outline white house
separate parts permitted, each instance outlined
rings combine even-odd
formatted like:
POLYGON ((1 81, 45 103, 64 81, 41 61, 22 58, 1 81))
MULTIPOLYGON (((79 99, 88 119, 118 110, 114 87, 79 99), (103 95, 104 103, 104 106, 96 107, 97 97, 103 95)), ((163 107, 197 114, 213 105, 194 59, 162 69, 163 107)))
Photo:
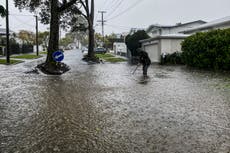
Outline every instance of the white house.
POLYGON ((162 53, 168 53, 170 54, 176 52, 180 52, 181 50, 181 43, 185 38, 189 36, 190 35, 180 34, 167 34, 163 35, 155 36, 155 37, 139 41, 142 43, 142 48, 148 53, 150 58, 153 63, 158 63, 160 62, 160 58, 162 53))
POLYGON ((173 26, 152 25, 146 30, 149 35, 151 38, 139 41, 142 43, 142 48, 147 51, 151 58, 152 62, 160 62, 160 57, 162 53, 172 53, 177 51, 180 52, 181 50, 181 42, 188 36, 197 32, 204 32, 209 31, 215 29, 225 29, 230 28, 230 16, 228 16, 223 18, 212 21, 207 23, 201 20, 196 21, 183 24, 179 23, 173 26))
POLYGON ((127 52, 127 48, 125 43, 123 42, 114 42, 113 45, 114 54, 121 55, 122 56, 126 56, 127 52))
POLYGON ((205 24, 206 22, 201 20, 197 20, 197 21, 190 22, 182 24, 183 23, 178 23, 175 25, 161 25, 157 24, 153 25, 150 25, 148 29, 146 30, 148 35, 151 37, 159 36, 160 35, 172 34, 181 33, 179 32, 194 28, 195 27, 205 24))
POLYGON ((162 53, 168 53, 181 52, 181 43, 185 38, 189 36, 190 35, 180 33, 178 33, 187 29, 190 29, 196 26, 206 23, 206 22, 200 20, 196 21, 182 24, 180 23, 179 23, 173 26, 152 25, 147 29, 147 32, 150 37, 151 35, 151 38, 139 41, 142 45, 142 48, 147 52, 148 52, 150 58, 152 62, 157 63, 161 62, 160 61, 160 58, 162 53))
POLYGON ((193 34, 197 32, 204 32, 216 29, 225 29, 230 28, 230 16, 228 16, 226 17, 212 21, 198 26, 194 27, 193 28, 181 31, 181 33, 188 34, 193 34))

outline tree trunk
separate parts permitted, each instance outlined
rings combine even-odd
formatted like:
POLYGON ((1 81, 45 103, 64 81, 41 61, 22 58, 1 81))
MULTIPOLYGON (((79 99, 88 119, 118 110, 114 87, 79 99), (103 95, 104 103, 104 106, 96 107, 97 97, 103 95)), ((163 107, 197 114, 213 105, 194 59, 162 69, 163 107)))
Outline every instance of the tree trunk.
POLYGON ((46 63, 49 64, 54 63, 54 61, 52 57, 53 52, 57 51, 59 47, 59 19, 58 4, 58 0, 51 0, 51 13, 50 30, 50 35, 49 39, 48 52, 46 60, 46 63))
POLYGON ((89 26, 89 35, 88 33, 89 37, 89 41, 88 54, 89 58, 94 58, 94 31, 93 26, 91 23, 89 26))
POLYGON ((95 58, 94 51, 94 30, 93 26, 94 22, 94 0, 91 0, 91 6, 90 13, 88 13, 89 17, 88 15, 89 20, 88 18, 89 28, 89 45, 88 52, 89 50, 88 54, 89 58, 95 58))
POLYGON ((48 51, 47 55, 46 62, 38 65, 37 68, 39 68, 43 73, 55 75, 60 75, 70 70, 70 67, 63 63, 58 62, 54 61, 53 57, 52 56, 53 53, 58 50, 59 46, 59 17, 58 4, 58 0, 51 0, 51 13, 50 30, 50 34, 48 47, 48 51))

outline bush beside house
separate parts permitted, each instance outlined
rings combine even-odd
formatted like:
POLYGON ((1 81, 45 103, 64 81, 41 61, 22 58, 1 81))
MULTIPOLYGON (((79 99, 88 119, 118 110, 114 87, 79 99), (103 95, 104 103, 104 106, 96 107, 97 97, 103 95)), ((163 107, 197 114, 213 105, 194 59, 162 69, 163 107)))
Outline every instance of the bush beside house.
POLYGON ((161 57, 161 63, 160 63, 161 65, 168 64, 179 65, 184 64, 182 57, 182 53, 180 52, 175 52, 171 54, 162 54, 161 57))
POLYGON ((189 66, 200 68, 210 69, 221 70, 230 70, 230 29, 225 29, 223 30, 214 30, 207 32, 200 32, 193 35, 185 39, 182 43, 182 53, 183 61, 189 66))

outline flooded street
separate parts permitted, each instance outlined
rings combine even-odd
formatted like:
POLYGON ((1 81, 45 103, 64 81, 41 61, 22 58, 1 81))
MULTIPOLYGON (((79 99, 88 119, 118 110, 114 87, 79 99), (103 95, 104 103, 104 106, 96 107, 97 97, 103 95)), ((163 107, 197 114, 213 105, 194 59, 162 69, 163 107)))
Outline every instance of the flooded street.
POLYGON ((82 56, 81 51, 66 51, 64 62, 71 67, 70 71, 61 76, 49 76, 42 74, 26 74, 25 72, 30 70, 42 60, 35 62, 27 62, 12 66, 8 66, 0 65, 0 153, 106 153, 230 153, 230 75, 204 71, 190 70, 183 66, 167 66, 151 65, 148 72, 150 78, 148 82, 144 83, 140 82, 142 71, 140 67, 133 76, 132 72, 136 68, 126 63, 127 62, 112 64, 110 63, 91 65, 81 61, 82 56))

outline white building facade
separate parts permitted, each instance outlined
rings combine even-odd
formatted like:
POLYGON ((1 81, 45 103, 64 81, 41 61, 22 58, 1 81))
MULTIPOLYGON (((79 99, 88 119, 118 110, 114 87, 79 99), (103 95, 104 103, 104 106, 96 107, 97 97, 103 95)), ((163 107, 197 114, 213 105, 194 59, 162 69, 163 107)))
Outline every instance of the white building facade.
POLYGON ((151 38, 149 39, 141 40, 142 48, 146 51, 147 51, 152 61, 152 62, 156 62, 158 63, 160 62, 161 54, 166 53, 170 54, 176 52, 181 52, 181 42, 187 37, 198 32, 206 32, 211 30, 220 29, 225 29, 230 28, 230 16, 228 16, 223 18, 212 21, 207 23, 201 20, 196 21, 183 24, 179 23, 174 26, 173 26, 151 25, 146 31, 151 38))
POLYGON ((127 48, 125 43, 123 42, 114 42, 113 44, 113 48, 114 54, 121 55, 122 56, 126 56, 127 52, 127 48))
POLYGON ((159 63, 161 58, 161 54, 165 53, 170 54, 174 53, 175 52, 181 52, 181 43, 185 38, 189 36, 190 35, 178 34, 169 34, 167 35, 163 35, 155 37, 148 39, 143 40, 139 41, 142 43, 142 49, 143 49, 148 53, 150 58, 153 64, 154 63, 159 63))
POLYGON ((180 32, 184 30, 190 29, 196 26, 206 23, 206 22, 199 20, 197 21, 191 22, 183 24, 179 23, 173 26, 152 25, 147 29, 148 36, 149 35, 151 38, 139 41, 142 45, 142 49, 143 49, 148 53, 150 58, 153 63, 159 63, 161 58, 161 55, 164 53, 171 54, 175 52, 181 52, 181 43, 185 38, 189 36, 190 35, 179 33, 180 32))
POLYGON ((188 34, 193 34, 197 32, 206 32, 211 30, 220 29, 226 29, 230 28, 230 16, 228 16, 223 18, 215 20, 214 20, 210 22, 203 24, 199 26, 197 26, 193 28, 181 31, 181 33, 188 34))

